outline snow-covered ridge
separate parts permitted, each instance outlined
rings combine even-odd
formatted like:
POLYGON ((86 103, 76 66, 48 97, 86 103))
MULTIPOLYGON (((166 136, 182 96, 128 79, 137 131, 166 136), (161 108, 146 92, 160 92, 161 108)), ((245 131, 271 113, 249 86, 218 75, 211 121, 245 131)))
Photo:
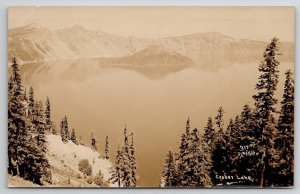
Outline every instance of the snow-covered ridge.
MULTIPOLYGON (((82 145, 77 145, 70 141, 63 143, 60 136, 51 134, 46 136, 48 141, 48 148, 47 157, 49 161, 52 171, 53 186, 59 186, 57 187, 65 186, 67 187, 96 186, 87 184, 85 178, 78 178, 79 173, 81 176, 82 174, 78 169, 78 165, 79 161, 83 159, 87 159, 92 167, 92 176, 96 175, 100 169, 103 174, 105 180, 107 181, 110 177, 110 169, 112 165, 110 161, 103 158, 101 156, 98 152, 93 150, 89 147, 82 145), (69 180, 71 184, 67 184, 69 180)), ((109 186, 115 186, 114 184, 109 186)))
MULTIPOLYGON (((13 57, 17 57, 20 62, 53 60, 96 57, 123 57, 132 55, 152 45, 160 45, 170 52, 175 52, 192 59, 195 64, 203 62, 204 63, 213 59, 227 60, 234 61, 240 60, 245 61, 260 58, 263 51, 268 43, 259 41, 237 39, 214 32, 190 34, 181 36, 153 39, 126 37, 105 33, 101 31, 90 30, 78 25, 59 30, 53 31, 44 27, 34 24, 23 26, 17 28, 9 29, 9 35, 8 40, 9 48, 8 52, 9 58, 13 57)), ((292 58, 294 51, 294 43, 281 43, 280 48, 283 57, 292 58)))

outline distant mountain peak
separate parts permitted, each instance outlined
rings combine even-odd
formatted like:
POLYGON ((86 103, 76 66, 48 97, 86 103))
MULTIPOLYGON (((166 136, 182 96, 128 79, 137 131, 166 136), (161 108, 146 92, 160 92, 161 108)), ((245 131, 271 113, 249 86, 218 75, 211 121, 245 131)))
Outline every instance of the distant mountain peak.
POLYGON ((9 36, 19 35, 23 34, 24 35, 35 35, 41 33, 48 33, 52 31, 49 29, 39 24, 35 23, 32 23, 22 26, 10 29, 9 30, 9 36))
POLYGON ((46 28, 37 23, 32 23, 28 24, 22 27, 25 28, 37 29, 46 28))
POLYGON ((77 24, 76 24, 72 26, 71 29, 78 30, 82 30, 83 31, 87 30, 84 26, 77 24))

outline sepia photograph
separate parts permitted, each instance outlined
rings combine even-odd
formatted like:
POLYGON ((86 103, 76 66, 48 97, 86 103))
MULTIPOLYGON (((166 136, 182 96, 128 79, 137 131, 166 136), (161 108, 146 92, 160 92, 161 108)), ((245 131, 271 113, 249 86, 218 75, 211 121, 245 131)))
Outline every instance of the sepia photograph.
POLYGON ((195 188, 199 189, 226 188, 294 188, 294 79, 295 37, 295 7, 289 6, 9 6, 8 11, 8 62, 7 66, 8 82, 8 116, 7 187, 84 188, 195 188))

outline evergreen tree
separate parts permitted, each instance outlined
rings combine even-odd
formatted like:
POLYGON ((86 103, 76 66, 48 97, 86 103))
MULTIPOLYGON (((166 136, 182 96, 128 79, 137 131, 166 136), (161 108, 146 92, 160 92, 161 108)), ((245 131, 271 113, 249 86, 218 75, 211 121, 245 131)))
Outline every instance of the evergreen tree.
POLYGON ((165 160, 164 168, 161 177, 161 185, 164 187, 175 187, 178 185, 178 181, 177 172, 174 159, 173 153, 170 151, 169 151, 165 160))
POLYGON ((224 111, 223 107, 219 107, 218 112, 217 110, 217 114, 215 118, 216 127, 218 131, 219 136, 220 135, 224 135, 225 131, 224 133, 224 118, 223 120, 224 115, 224 111))
POLYGON ((123 179, 123 175, 121 163, 122 157, 122 149, 119 147, 118 147, 115 161, 114 165, 110 170, 111 177, 109 178, 109 182, 110 180, 112 184, 117 183, 118 183, 118 187, 121 187, 121 183, 123 179))
POLYGON ((38 146, 44 154, 47 150, 46 139, 45 133, 46 127, 44 113, 42 102, 36 102, 34 106, 36 111, 36 119, 33 121, 35 122, 34 124, 36 128, 37 133, 36 138, 37 144, 38 146))
POLYGON ((209 186, 212 184, 212 180, 214 175, 214 173, 212 169, 213 162, 212 161, 212 153, 214 149, 215 145, 214 140, 215 142, 215 128, 214 130, 213 122, 211 117, 209 117, 207 123, 206 127, 204 128, 203 141, 202 140, 203 155, 205 156, 206 160, 205 164, 206 166, 208 175, 207 176, 207 182, 205 186, 209 186))
POLYGON ((19 67, 17 62, 14 57, 12 67, 12 75, 9 80, 8 87, 8 173, 12 175, 17 175, 25 179, 33 182, 37 184, 43 184, 44 176, 46 181, 51 182, 51 174, 50 167, 46 158, 43 151, 46 143, 43 132, 42 127, 38 127, 36 138, 33 139, 31 133, 30 129, 31 125, 31 121, 27 117, 27 113, 25 105, 27 104, 25 97, 25 92, 23 92, 23 88, 19 71, 19 67))
POLYGON ((77 145, 78 145, 77 138, 76 137, 75 130, 76 129, 72 128, 71 137, 71 141, 77 145))
POLYGON ((66 115, 62 120, 60 124, 61 132, 61 138, 64 143, 65 143, 70 139, 69 134, 68 123, 66 115))
POLYGON ((124 143, 122 149, 122 153, 121 168, 123 176, 122 179, 122 185, 125 187, 130 187, 131 185, 131 165, 129 149, 129 142, 128 137, 127 130, 126 126, 125 126, 123 134, 124 134, 124 143))
POLYGON ((276 59, 278 48, 278 38, 273 38, 270 43, 267 47, 263 55, 264 59, 260 64, 259 69, 260 73, 259 80, 255 87, 259 94, 253 96, 255 101, 256 113, 255 117, 256 121, 256 129, 259 136, 258 138, 260 149, 261 154, 261 158, 259 162, 259 169, 260 175, 259 180, 259 184, 261 187, 269 185, 271 177, 270 177, 272 169, 270 162, 272 155, 271 151, 274 145, 275 127, 275 119, 273 115, 276 112, 275 107, 277 100, 275 96, 276 87, 278 82, 278 69, 279 63, 276 59))
POLYGON ((13 58, 12 63, 12 74, 9 80, 8 87, 8 172, 13 175, 18 175, 24 178, 25 172, 25 162, 26 158, 25 157, 28 153, 28 141, 27 141, 30 137, 28 130, 29 122, 26 116, 26 111, 24 106, 24 102, 22 101, 23 97, 23 87, 21 81, 21 77, 19 73, 19 66, 15 58, 13 58))
POLYGON ((227 168, 227 162, 228 152, 226 148, 226 144, 227 144, 225 136, 223 115, 224 117, 224 111, 222 107, 220 107, 217 112, 217 116, 215 118, 216 122, 215 120, 217 130, 214 141, 214 146, 212 152, 212 162, 213 160, 212 167, 212 184, 214 185, 221 184, 225 184, 227 180, 221 180, 216 178, 217 176, 221 176, 226 175, 227 168))
POLYGON ((70 140, 70 135, 68 121, 66 116, 65 115, 64 121, 65 129, 65 133, 67 140, 70 140))
POLYGON ((243 152, 250 153, 243 156, 241 157, 239 161, 236 161, 237 167, 240 170, 239 173, 240 176, 243 175, 252 177, 254 180, 254 182, 249 182, 248 180, 244 180, 242 184, 251 185, 257 185, 259 180, 258 181, 257 166, 257 162, 260 158, 258 154, 259 153, 259 149, 257 146, 259 143, 256 132, 255 127, 256 124, 255 117, 253 110, 246 104, 243 108, 243 110, 240 116, 240 121, 238 126, 236 127, 239 127, 239 132, 238 141, 236 141, 236 148, 240 147, 240 152, 238 153, 245 153, 243 152))
POLYGON ((35 98, 34 97, 34 91, 32 87, 31 86, 29 90, 28 103, 28 114, 30 118, 31 118, 34 113, 35 98))
POLYGON ((190 160, 188 165, 189 167, 187 172, 186 172, 189 177, 190 175, 189 180, 185 186, 192 187, 202 187, 207 185, 207 175, 209 175, 209 172, 208 172, 206 167, 205 166, 206 158, 204 158, 204 154, 203 149, 201 146, 200 140, 200 136, 199 132, 196 127, 191 133, 191 145, 189 150, 189 154, 190 160))
POLYGON ((96 146, 97 142, 96 139, 93 134, 92 132, 91 140, 91 144, 92 150, 93 148, 96 152, 97 150, 97 144, 96 146))
POLYGON ((274 148, 274 165, 272 166, 274 169, 272 183, 278 186, 292 186, 294 182, 294 82, 292 73, 289 69, 286 73, 286 78, 284 86, 283 100, 281 102, 281 109, 277 128, 276 132, 276 136, 274 148))
POLYGON ((129 147, 130 163, 130 185, 131 187, 135 187, 136 186, 136 182, 137 180, 136 176, 137 172, 136 174, 137 169, 136 164, 137 166, 136 161, 135 152, 133 136, 134 136, 133 132, 130 134, 131 138, 131 142, 129 147))
POLYGON ((53 126, 51 116, 51 106, 50 102, 49 97, 47 97, 45 105, 46 105, 45 114, 46 130, 47 131, 54 133, 53 132, 53 126))
POLYGON ((204 130, 204 140, 211 148, 212 146, 214 141, 215 131, 215 130, 213 126, 213 122, 211 117, 209 117, 207 123, 207 124, 204 130))
POLYGON ((181 141, 179 149, 179 152, 177 156, 178 157, 176 160, 178 168, 179 186, 187 186, 187 185, 189 181, 189 175, 187 174, 189 166, 190 160, 189 156, 191 140, 190 131, 190 119, 188 118, 186 122, 186 125, 185 132, 181 137, 181 141))
POLYGON ((106 136, 105 145, 105 159, 107 159, 108 161, 109 157, 109 143, 108 136, 106 136))
POLYGON ((209 187, 212 185, 211 176, 212 169, 211 171, 212 165, 212 159, 211 152, 211 148, 207 142, 205 140, 205 136, 202 136, 202 139, 200 143, 201 148, 201 152, 199 156, 200 157, 201 157, 200 163, 201 165, 201 175, 200 173, 201 179, 201 186, 208 187, 209 187))

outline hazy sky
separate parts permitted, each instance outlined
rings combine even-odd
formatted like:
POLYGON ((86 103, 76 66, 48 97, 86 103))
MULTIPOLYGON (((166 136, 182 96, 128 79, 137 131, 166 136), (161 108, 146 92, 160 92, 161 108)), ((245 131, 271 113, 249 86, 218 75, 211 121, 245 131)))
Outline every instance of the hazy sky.
POLYGON ((245 38, 265 41, 276 35, 283 41, 294 41, 294 22, 295 11, 294 7, 9 7, 9 28, 25 25, 31 23, 36 23, 54 30, 78 24, 90 29, 100 30, 109 33, 128 36, 133 36, 153 38, 172 36, 192 33, 217 31, 230 36, 238 38, 245 38))

